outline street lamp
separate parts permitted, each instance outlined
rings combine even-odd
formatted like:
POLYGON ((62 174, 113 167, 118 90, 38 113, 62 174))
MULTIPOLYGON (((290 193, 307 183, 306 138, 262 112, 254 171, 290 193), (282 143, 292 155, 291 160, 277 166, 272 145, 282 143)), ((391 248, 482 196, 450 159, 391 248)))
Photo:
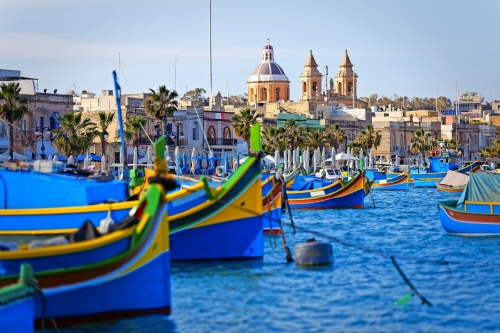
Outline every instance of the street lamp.
POLYGON ((40 159, 45 159, 46 157, 45 152, 44 154, 45 149, 44 142, 44 136, 45 130, 47 130, 50 128, 48 127, 41 127, 43 128, 36 127, 36 130, 35 135, 39 138, 41 138, 42 142, 41 150, 42 152, 40 155, 40 159))

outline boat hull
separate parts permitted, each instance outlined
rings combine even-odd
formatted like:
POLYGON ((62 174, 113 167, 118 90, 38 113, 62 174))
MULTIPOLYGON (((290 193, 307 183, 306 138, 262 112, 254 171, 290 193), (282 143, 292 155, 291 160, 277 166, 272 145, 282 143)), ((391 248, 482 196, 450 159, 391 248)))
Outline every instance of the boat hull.
POLYGON ((372 183, 371 188, 373 190, 409 190, 410 186, 409 177, 406 173, 390 179, 382 180, 376 180, 372 183))
POLYGON ((436 187, 436 183, 438 183, 443 179, 441 178, 437 179, 431 178, 427 178, 429 179, 414 179, 413 183, 414 187, 436 187))
POLYGON ((461 210, 455 208, 456 204, 456 201, 452 201, 448 202, 439 203, 439 212, 441 224, 445 231, 452 234, 469 235, 496 235, 500 234, 500 204, 497 205, 498 213, 474 213, 461 210))
POLYGON ((20 299, 8 304, 0 306, 0 332, 25 333, 34 332, 35 304, 35 302, 33 297, 20 299))
POLYGON ((300 193, 302 191, 294 191, 295 196, 288 195, 289 204, 292 209, 330 209, 353 208, 364 208, 364 204, 366 181, 364 175, 359 174, 346 185, 341 185, 341 188, 331 193, 319 189, 308 191, 304 191, 300 193), (302 194, 303 198, 297 197, 302 194))
MULTIPOLYGON (((431 179, 435 180, 438 179, 442 179, 446 176, 447 172, 448 171, 444 172, 424 173, 415 172, 411 172, 410 174, 410 178, 414 180, 427 180, 431 179)), ((455 171, 457 172, 465 174, 467 172, 471 172, 479 168, 480 166, 479 162, 474 162, 467 166, 457 170, 455 171)))

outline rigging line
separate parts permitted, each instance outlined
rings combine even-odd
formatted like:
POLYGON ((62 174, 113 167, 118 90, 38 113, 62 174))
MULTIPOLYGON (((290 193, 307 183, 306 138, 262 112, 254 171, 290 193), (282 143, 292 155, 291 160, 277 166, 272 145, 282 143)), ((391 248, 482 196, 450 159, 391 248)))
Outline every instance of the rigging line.
POLYGON ((121 64, 121 61, 119 65, 120 66, 121 74, 122 72, 125 79, 127 86, 129 90, 129 93, 131 93, 131 89, 130 88, 125 74, 123 68, 121 64))

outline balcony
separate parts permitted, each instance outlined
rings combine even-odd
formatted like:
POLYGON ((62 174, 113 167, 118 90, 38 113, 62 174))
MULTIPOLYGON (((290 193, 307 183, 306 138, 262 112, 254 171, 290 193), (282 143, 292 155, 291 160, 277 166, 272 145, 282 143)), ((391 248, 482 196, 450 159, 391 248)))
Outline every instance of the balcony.
POLYGON ((208 138, 207 141, 210 145, 215 146, 221 145, 226 146, 236 146, 237 144, 237 139, 233 138, 208 138))

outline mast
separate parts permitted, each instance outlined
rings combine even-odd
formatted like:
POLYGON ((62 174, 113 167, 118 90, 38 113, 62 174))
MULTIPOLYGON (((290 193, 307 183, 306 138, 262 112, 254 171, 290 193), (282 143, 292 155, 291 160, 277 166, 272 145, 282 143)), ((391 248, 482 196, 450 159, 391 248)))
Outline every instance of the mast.
POLYGON ((174 74, 174 90, 176 90, 176 69, 177 59, 177 55, 175 55, 175 59, 174 74))
POLYGON ((211 108, 212 104, 212 49, 211 30, 211 0, 209 0, 209 59, 210 57, 209 66, 209 105, 211 108))
POLYGON ((354 63, 352 68, 353 72, 353 76, 352 91, 352 96, 353 102, 352 109, 356 108, 355 107, 355 77, 354 66, 355 66, 354 63))

